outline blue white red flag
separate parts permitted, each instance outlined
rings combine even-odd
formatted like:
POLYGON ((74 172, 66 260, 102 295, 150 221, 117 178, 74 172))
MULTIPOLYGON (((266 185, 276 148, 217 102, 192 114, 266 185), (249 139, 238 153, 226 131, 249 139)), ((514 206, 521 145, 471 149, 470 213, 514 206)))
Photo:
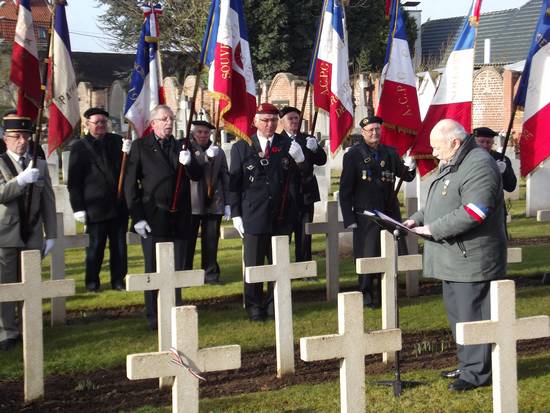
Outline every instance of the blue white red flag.
POLYGON ((314 86, 314 103, 317 108, 321 108, 329 113, 330 127, 330 148, 333 153, 339 148, 342 142, 349 133, 353 125, 353 115, 352 92, 349 80, 348 59, 348 48, 347 33, 344 8, 340 0, 328 0, 322 16, 321 29, 318 48, 314 57, 309 81, 314 86))
POLYGON ((50 99, 48 126, 48 155, 70 137, 73 130, 80 118, 78 98, 75 74, 72 63, 70 39, 66 16, 66 2, 57 2, 55 7, 54 16, 54 26, 52 34, 48 69, 49 101, 50 99))
POLYGON ((17 115, 24 116, 30 117, 33 121, 37 119, 38 109, 41 103, 41 82, 37 46, 31 9, 30 0, 20 0, 18 4, 18 15, 12 52, 10 75, 10 79, 18 88, 17 115))
MULTIPOLYGON (((437 122, 443 119, 453 119, 462 125, 466 131, 471 131, 472 117, 472 110, 474 51, 481 0, 474 0, 457 41, 447 61, 445 70, 441 77, 439 86, 434 96, 419 133, 417 142, 411 152, 414 157, 420 159, 424 156, 431 156, 432 149, 429 143, 430 132, 437 122)), ((419 171, 422 177, 435 167, 435 163, 425 164, 417 163, 419 171)))
POLYGON ((161 77, 160 60, 158 50, 159 33, 158 16, 162 13, 162 9, 161 5, 157 3, 153 5, 149 3, 145 3, 142 7, 144 14, 144 19, 137 48, 135 64, 131 76, 131 80, 126 103, 125 117, 133 127, 138 137, 142 137, 150 132, 150 111, 158 105, 164 103, 161 81, 161 77))
POLYGON ((256 109, 256 90, 253 73, 247 29, 244 13, 242 0, 213 0, 211 6, 202 46, 201 61, 209 70, 208 90, 219 99, 220 116, 224 121, 224 128, 238 137, 250 142, 249 138, 255 131, 252 124, 256 109))
POLYGON ((550 156, 550 0, 543 0, 541 12, 523 72, 518 90, 515 97, 515 104, 524 108, 523 119, 523 128, 520 141, 521 165, 521 175, 525 176, 531 172, 542 162, 550 156))
POLYGON ((416 77, 414 72, 407 38, 405 22, 399 0, 391 0, 390 25, 386 55, 381 77, 382 88, 376 115, 383 119, 381 142, 385 144, 396 148, 400 156, 404 155, 411 146, 421 126, 421 120, 416 85, 416 77))

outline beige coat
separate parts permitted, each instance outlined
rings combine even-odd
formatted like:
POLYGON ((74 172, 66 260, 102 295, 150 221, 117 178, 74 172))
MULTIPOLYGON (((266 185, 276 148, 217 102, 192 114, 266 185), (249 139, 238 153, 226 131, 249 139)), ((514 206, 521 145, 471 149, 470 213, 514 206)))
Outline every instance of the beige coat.
MULTIPOLYGON (((12 175, 4 159, 0 158, 0 248, 7 247, 17 247, 29 249, 42 249, 44 235, 48 239, 56 238, 56 212, 54 195, 46 161, 38 159, 37 167, 40 172, 40 178, 33 186, 33 193, 31 211, 31 217, 37 217, 29 239, 25 245, 20 235, 20 217, 18 205, 18 198, 23 195, 26 199, 29 186, 21 187, 17 182, 16 177, 12 175)), ((15 161, 15 167, 18 173, 21 172, 21 166, 15 161)))

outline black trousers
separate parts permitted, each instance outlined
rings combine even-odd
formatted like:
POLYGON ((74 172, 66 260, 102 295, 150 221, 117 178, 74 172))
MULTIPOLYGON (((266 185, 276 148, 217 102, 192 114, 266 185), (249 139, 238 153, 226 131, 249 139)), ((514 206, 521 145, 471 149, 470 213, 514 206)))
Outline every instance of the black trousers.
MULTIPOLYGON (((270 265, 272 262, 271 240, 272 234, 264 234, 254 235, 245 233, 243 242, 244 252, 244 265, 247 267, 260 265, 264 265, 266 258, 270 265)), ((245 307, 248 313, 255 312, 266 312, 273 303, 273 283, 269 281, 267 291, 264 295, 263 287, 263 283, 248 283, 244 282, 245 307)))
MULTIPOLYGON (((490 307, 490 282, 458 282, 442 281, 443 295, 443 299, 453 336, 456 343, 456 323, 463 322, 486 320, 491 320, 490 307)), ((492 344, 470 345, 463 346, 457 344, 458 369, 460 369, 460 379, 478 386, 488 383, 491 379, 491 354, 492 344)))
MULTIPOLYGON (((367 217, 360 215, 356 215, 357 228, 353 229, 353 248, 354 258, 379 257, 381 253, 380 237, 381 227, 367 217)), ((380 304, 381 290, 381 273, 376 274, 358 274, 358 288, 363 294, 363 300, 365 305, 370 304, 380 304)), ((398 247, 398 255, 407 255, 407 250, 405 240, 400 237, 398 247)))
POLYGON ((205 270, 205 281, 210 282, 215 282, 219 281, 220 273, 220 268, 217 261, 217 256, 220 233, 221 215, 192 215, 191 224, 191 237, 188 246, 187 260, 192 266, 196 248, 199 227, 201 231, 201 268, 205 270))
POLYGON ((124 278, 127 273, 127 253, 126 234, 128 226, 128 218, 125 216, 97 223, 91 223, 87 224, 86 231, 89 236, 89 245, 86 249, 86 269, 85 280, 86 284, 93 283, 100 285, 99 275, 103 261, 107 238, 109 240, 111 285, 114 287, 118 284, 122 283, 124 278))
POLYGON ((314 206, 312 203, 311 205, 303 206, 299 211, 297 219, 294 224, 293 229, 295 244, 295 254, 296 262, 310 261, 312 258, 312 250, 311 248, 312 236, 305 233, 305 224, 313 221, 314 210, 314 206))
MULTIPOLYGON (((185 270, 192 269, 192 262, 189 264, 186 259, 186 255, 188 240, 170 238, 166 237, 156 237, 150 236, 141 239, 144 261, 145 273, 152 273, 156 272, 156 243, 161 242, 174 242, 174 250, 175 270, 185 270)), ((145 291, 144 296, 146 316, 151 327, 157 327, 157 303, 158 291, 145 291)), ((175 298, 176 306, 182 306, 181 288, 175 288, 175 298)))

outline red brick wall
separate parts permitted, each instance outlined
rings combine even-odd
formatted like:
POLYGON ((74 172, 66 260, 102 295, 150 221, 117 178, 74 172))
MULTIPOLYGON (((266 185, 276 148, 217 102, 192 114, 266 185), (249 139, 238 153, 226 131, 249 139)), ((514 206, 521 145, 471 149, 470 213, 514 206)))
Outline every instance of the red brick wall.
POLYGON ((506 119, 504 115, 503 86, 503 79, 499 70, 491 66, 485 66, 474 72, 473 85, 473 99, 472 122, 472 128, 484 126, 497 131, 500 131, 506 128, 506 119))

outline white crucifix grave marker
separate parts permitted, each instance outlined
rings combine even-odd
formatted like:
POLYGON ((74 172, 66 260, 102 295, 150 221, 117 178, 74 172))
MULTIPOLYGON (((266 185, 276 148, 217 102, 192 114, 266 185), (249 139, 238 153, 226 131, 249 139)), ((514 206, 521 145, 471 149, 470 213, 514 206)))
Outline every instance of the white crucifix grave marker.
MULTIPOLYGON (((64 230, 64 222, 63 213, 57 212, 56 217, 57 221, 56 225, 58 238, 56 239, 54 247, 50 253, 51 256, 50 275, 51 280, 63 280, 65 277, 65 250, 71 248, 83 248, 88 246, 89 242, 89 234, 65 235, 64 230)), ((55 325, 64 324, 66 320, 66 316, 65 297, 57 297, 51 299, 51 326, 55 325)))
POLYGON ((73 215, 73 211, 70 202, 68 190, 66 185, 53 185, 52 188, 54 192, 55 198, 56 208, 56 212, 60 212, 63 213, 64 225, 64 235, 75 235, 77 232, 76 228, 77 228, 76 222, 73 215))
MULTIPOLYGON (((156 259, 157 273, 151 273, 127 275, 126 280, 126 291, 149 291, 158 290, 157 306, 159 351, 169 350, 171 333, 170 312, 175 305, 175 292, 176 288, 199 286, 204 285, 204 270, 195 270, 175 271, 174 248, 173 243, 156 243, 156 259)), ((172 384, 171 378, 160 378, 160 386, 168 386, 172 384)))
POLYGON ((127 356, 127 378, 134 380, 170 376, 175 378, 172 387, 172 411, 180 413, 199 413, 199 373, 235 369, 239 369, 241 365, 241 352, 239 344, 202 349, 198 350, 198 318, 195 306, 173 307, 171 313, 172 333, 172 348, 177 350, 183 365, 179 365, 173 362, 174 358, 173 353, 169 351, 162 351, 155 353, 136 354, 127 356))
POLYGON ((245 268, 245 279, 247 283, 268 282, 274 282, 274 303, 276 338, 277 368, 277 374, 279 378, 285 375, 294 373, 294 349, 293 328, 292 309, 291 280, 300 278, 317 276, 317 267, 315 261, 290 263, 289 240, 288 236, 273 236, 272 241, 272 265, 264 265, 245 268))
POLYGON ((335 300, 339 291, 339 233, 352 232, 352 229, 346 229, 342 221, 339 221, 338 214, 338 210, 339 206, 337 201, 327 201, 326 206, 326 222, 306 223, 304 231, 308 234, 326 234, 326 288, 326 297, 328 301, 335 300))
POLYGON ((341 412, 352 413, 362 413, 366 412, 365 391, 365 356, 367 355, 401 350, 402 345, 401 330, 397 329, 382 330, 365 333, 362 294, 358 292, 338 293, 338 334, 300 338, 300 349, 301 359, 307 362, 334 359, 340 359, 340 392, 341 412))
POLYGON ((545 315, 516 319, 515 283, 509 280, 491 282, 490 292, 491 310, 491 320, 456 323, 456 340, 459 345, 474 345, 492 343, 492 372, 493 394, 493 413, 513 413, 518 412, 517 387, 517 357, 516 344, 518 340, 532 339, 550 336, 550 317, 545 315))
POLYGON ((43 353, 43 323, 42 300, 48 298, 75 295, 75 280, 42 281, 41 270, 41 253, 37 250, 21 252, 21 276, 22 282, 0 284, 0 302, 23 301, 22 321, 23 329, 24 386, 24 396, 26 403, 44 396, 43 353))
MULTIPOLYGON (((356 272, 359 274, 375 274, 382 273, 381 288, 382 329, 397 328, 396 321, 397 308, 396 307, 396 284, 397 270, 402 271, 422 270, 422 255, 419 254, 398 256, 397 268, 395 268, 395 256, 397 253, 393 236, 388 231, 384 230, 380 233, 381 253, 381 257, 356 258, 356 272)), ((383 353, 383 363, 392 362, 395 360, 395 353, 383 353)))

